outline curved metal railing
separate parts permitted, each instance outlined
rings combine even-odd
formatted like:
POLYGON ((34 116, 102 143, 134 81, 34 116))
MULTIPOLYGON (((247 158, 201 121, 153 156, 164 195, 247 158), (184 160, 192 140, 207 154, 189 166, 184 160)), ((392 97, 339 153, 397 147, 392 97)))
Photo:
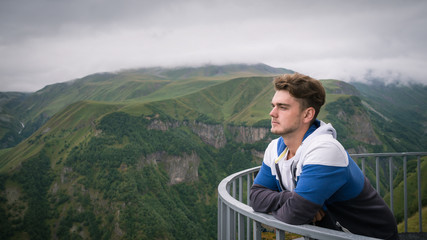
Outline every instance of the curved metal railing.
MULTIPOLYGON (((218 187, 218 239, 261 239, 261 232, 267 228, 275 231, 276 239, 284 239, 286 232, 294 233, 302 236, 306 239, 314 238, 319 240, 324 239, 376 239, 368 237, 328 229, 310 225, 290 225, 276 219, 270 214, 259 213, 254 211, 249 205, 249 192, 255 175, 259 171, 260 167, 255 167, 231 175, 222 180, 218 187)), ((407 232, 407 164, 409 158, 416 158, 417 164, 418 209, 419 213, 419 232, 422 232, 422 216, 421 187, 421 156, 427 156, 427 152, 417 152, 413 153, 384 153, 362 154, 350 154, 354 160, 361 159, 361 168, 365 175, 367 160, 370 164, 372 159, 375 159, 375 167, 376 189, 380 193, 380 181, 381 175, 389 175, 390 192, 390 207, 393 212, 393 180, 396 158, 402 158, 403 166, 404 196, 404 214, 405 232, 407 232), (389 171, 387 174, 380 171, 380 161, 388 159, 389 171)))

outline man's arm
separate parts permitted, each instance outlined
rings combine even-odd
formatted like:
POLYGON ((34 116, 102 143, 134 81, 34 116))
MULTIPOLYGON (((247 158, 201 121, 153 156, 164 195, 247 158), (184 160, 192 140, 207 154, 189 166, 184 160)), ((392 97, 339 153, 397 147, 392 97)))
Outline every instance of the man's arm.
POLYGON ((294 192, 290 192, 292 196, 285 201, 280 208, 275 211, 272 211, 273 216, 282 221, 289 224, 298 225, 305 224, 313 222, 316 217, 316 214, 322 210, 322 206, 314 203, 302 197, 298 194, 294 192))
POLYGON ((273 190, 258 184, 254 184, 251 188, 250 193, 250 204, 255 211, 259 212, 268 213, 278 210, 283 204, 292 194, 292 193, 288 191, 284 191, 280 192, 273 190))
MULTIPOLYGON (((271 168, 263 161, 262 165, 255 179, 250 191, 250 206, 252 206, 254 210, 260 212, 269 213, 278 209, 282 205, 285 200, 286 196, 286 192, 279 192, 280 190, 278 185, 278 181, 276 180, 276 176, 272 175, 271 168)), ((265 154, 264 160, 270 160, 269 151, 266 151, 266 156, 265 154)))
POLYGON ((314 204, 298 195, 297 193, 289 191, 276 192, 261 185, 254 184, 251 188, 250 195, 250 205, 253 207, 254 211, 266 213, 272 213, 278 219, 290 224, 303 224, 315 221, 320 221, 324 215, 320 205, 314 204), (297 205, 294 209, 291 205, 299 202, 300 209, 299 211, 297 205), (311 220, 307 221, 311 217, 311 220))

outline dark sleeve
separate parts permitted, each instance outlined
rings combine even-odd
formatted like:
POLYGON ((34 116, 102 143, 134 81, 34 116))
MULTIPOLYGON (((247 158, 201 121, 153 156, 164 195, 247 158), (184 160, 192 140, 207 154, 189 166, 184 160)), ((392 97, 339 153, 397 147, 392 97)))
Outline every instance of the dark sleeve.
POLYGON ((283 204, 292 194, 292 193, 288 191, 284 191, 280 192, 273 190, 258 184, 254 184, 251 188, 250 193, 250 205, 254 210, 258 212, 269 213, 276 210, 280 208, 283 204))
POLYGON ((258 184, 254 184, 251 188, 250 193, 250 204, 254 210, 254 211, 266 213, 271 213, 278 219, 287 223, 297 225, 309 223, 311 222, 317 212, 321 209, 321 205, 316 204, 302 197, 294 192, 287 191, 277 192, 258 184))
POLYGON ((304 224, 311 223, 316 213, 320 210, 322 206, 312 202, 302 197, 297 193, 293 192, 289 192, 290 197, 288 197, 286 201, 276 210, 272 212, 273 216, 282 221, 289 224, 299 225, 304 224))

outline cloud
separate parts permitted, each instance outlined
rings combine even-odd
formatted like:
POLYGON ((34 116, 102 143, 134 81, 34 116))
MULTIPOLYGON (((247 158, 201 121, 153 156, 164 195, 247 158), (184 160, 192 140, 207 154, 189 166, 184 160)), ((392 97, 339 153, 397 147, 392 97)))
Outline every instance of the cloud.
POLYGON ((427 16, 425 12, 427 1, 354 1, 350 2, 334 1, 221 1, 119 1, 95 0, 89 1, 5 0, 0 2, 0 54, 2 58, 0 65, 0 91, 35 91, 49 84, 76 79, 92 73, 139 67, 160 66, 169 66, 234 63, 264 63, 277 67, 284 67, 320 78, 332 78, 346 80, 364 80, 367 75, 388 78, 398 78, 426 83, 427 47, 424 43, 427 38, 427 16))

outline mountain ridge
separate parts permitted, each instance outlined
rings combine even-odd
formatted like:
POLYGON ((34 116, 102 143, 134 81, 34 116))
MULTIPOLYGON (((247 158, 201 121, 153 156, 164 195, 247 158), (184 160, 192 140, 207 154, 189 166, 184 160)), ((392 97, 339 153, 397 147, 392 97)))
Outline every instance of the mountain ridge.
MULTIPOLYGON (((131 70, 124 70, 114 73, 98 73, 66 82, 49 85, 33 93, 28 93, 23 101, 13 101, 14 106, 5 113, 3 113, 13 117, 16 126, 20 121, 26 126, 23 130, 21 137, 12 132, 8 132, 6 128, 0 128, 0 137, 8 134, 20 139, 3 146, 11 146, 20 140, 29 136, 49 118, 55 113, 73 102, 80 100, 90 100, 114 102, 121 101, 129 101, 148 102, 182 96, 216 84, 227 80, 231 77, 266 75, 272 76, 281 73, 288 73, 293 71, 285 69, 273 68, 263 64, 250 65, 244 64, 235 64, 222 66, 208 65, 202 67, 172 68, 143 68, 131 70)), ((8 125, 0 119, 0 124, 8 125)), ((0 102, 0 107, 4 104, 9 104, 0 102)), ((9 95, 12 93, 3 93, 9 95)))

